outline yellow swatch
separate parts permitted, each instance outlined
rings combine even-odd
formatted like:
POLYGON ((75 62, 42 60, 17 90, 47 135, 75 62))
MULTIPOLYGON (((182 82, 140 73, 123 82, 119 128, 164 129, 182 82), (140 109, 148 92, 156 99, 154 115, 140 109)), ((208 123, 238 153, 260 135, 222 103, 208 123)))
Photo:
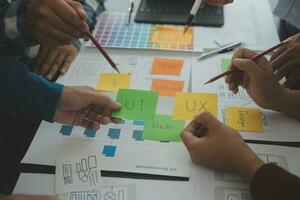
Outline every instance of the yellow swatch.
POLYGON ((215 117, 217 117, 218 107, 218 98, 217 94, 197 93, 188 93, 178 92, 180 93, 176 93, 175 100, 173 118, 175 120, 191 120, 195 117, 194 116, 200 113, 205 112, 207 111, 212 113, 215 117))
POLYGON ((156 27, 153 34, 151 38, 151 42, 154 43, 164 44, 179 45, 191 45, 193 41, 193 30, 192 28, 188 29, 188 30, 184 35, 183 31, 184 30, 180 28, 168 27, 160 26, 156 26, 156 27))
POLYGON ((130 84, 130 74, 126 74, 108 73, 104 73, 100 74, 98 82, 96 88, 96 90, 101 91, 105 91, 116 92, 120 89, 122 88, 123 89, 129 88, 130 84))
POLYGON ((260 110, 258 109, 249 108, 235 107, 227 107, 225 108, 226 118, 226 125, 227 125, 235 129, 240 131, 259 132, 263 132, 262 121, 262 114, 260 110))

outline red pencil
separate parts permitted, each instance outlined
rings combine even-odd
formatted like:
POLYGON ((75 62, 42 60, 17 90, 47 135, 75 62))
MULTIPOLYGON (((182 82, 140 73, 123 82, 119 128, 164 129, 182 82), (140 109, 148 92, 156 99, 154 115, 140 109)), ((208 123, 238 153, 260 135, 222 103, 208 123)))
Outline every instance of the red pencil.
MULTIPOLYGON (((273 51, 277 49, 288 42, 289 41, 284 41, 274 46, 269 49, 258 54, 252 57, 251 60, 253 60, 253 61, 260 58, 273 51)), ((210 80, 203 84, 205 85, 209 83, 211 83, 225 76, 233 73, 239 70, 237 69, 230 69, 226 71, 225 72, 220 74, 215 77, 211 78, 210 80)))
POLYGON ((119 73, 120 73, 120 72, 117 67, 117 66, 106 52, 101 46, 98 42, 93 36, 90 32, 87 32, 87 35, 98 49, 101 53, 106 59, 115 70, 119 73))

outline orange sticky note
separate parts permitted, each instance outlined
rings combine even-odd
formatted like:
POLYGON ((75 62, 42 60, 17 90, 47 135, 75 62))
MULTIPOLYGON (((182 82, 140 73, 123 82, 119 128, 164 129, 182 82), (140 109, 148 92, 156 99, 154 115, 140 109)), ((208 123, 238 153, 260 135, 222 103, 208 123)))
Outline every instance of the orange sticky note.
POLYGON ((173 27, 167 26, 156 26, 156 27, 153 34, 151 38, 151 42, 153 43, 174 45, 192 45, 193 41, 193 29, 191 28, 184 34, 182 28, 173 27))
POLYGON ((154 61, 152 69, 151 74, 171 75, 176 76, 180 76, 184 61, 183 60, 173 59, 156 58, 154 61))
POLYGON ((184 85, 184 81, 170 80, 157 79, 153 79, 152 83, 151 90, 156 91, 158 91, 160 96, 175 96, 176 92, 182 92, 183 90, 184 85))

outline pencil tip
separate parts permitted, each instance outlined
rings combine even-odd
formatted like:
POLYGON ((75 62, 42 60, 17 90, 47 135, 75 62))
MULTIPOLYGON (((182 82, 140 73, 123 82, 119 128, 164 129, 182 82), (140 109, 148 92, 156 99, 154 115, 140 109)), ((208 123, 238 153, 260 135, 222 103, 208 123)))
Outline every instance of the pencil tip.
POLYGON ((184 29, 183 33, 184 35, 187 31, 189 27, 190 26, 186 26, 184 29))

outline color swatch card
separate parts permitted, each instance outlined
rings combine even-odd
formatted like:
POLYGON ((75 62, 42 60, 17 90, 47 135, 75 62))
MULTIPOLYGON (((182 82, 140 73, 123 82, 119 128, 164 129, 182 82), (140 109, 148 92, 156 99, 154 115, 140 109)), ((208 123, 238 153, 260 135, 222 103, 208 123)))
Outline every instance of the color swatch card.
POLYGON ((251 108, 235 107, 225 107, 226 119, 226 125, 227 125, 235 129, 240 131, 257 132, 263 132, 262 114, 260 110, 258 109, 251 108))
POLYGON ((175 96, 176 92, 182 92, 184 87, 184 81, 176 80, 171 80, 157 79, 153 79, 152 82, 151 90, 156 91, 158 91, 160 96, 175 96))
POLYGON ((173 59, 159 58, 154 59, 154 60, 151 72, 151 74, 167 75, 176 76, 180 76, 184 62, 183 60, 173 59))
POLYGON ((114 117, 123 119, 123 118, 131 120, 153 120, 153 119, 155 115, 158 98, 158 92, 140 90, 124 89, 120 89, 117 95, 117 102, 121 104, 121 110, 119 111, 114 112, 112 116, 114 117))
MULTIPOLYGON (((101 14, 97 27, 94 32, 95 37, 98 41, 103 47, 116 48, 130 48, 147 49, 151 49, 183 51, 202 51, 201 47, 196 49, 194 44, 199 44, 194 41, 194 28, 190 28, 186 34, 183 34, 183 26, 164 25, 144 24, 131 22, 128 26, 127 21, 127 13, 121 13, 105 12, 101 14)), ((94 46, 90 41, 86 44, 89 46, 94 46)))
POLYGON ((185 122, 181 120, 174 120, 173 121, 172 116, 162 115, 156 115, 153 121, 146 121, 145 124, 143 134, 143 139, 147 140, 162 141, 178 142, 182 140, 181 139, 180 135, 185 125, 185 122))
POLYGON ((96 88, 96 90, 101 91, 117 92, 119 89, 123 89, 131 87, 130 86, 130 81, 131 75, 129 74, 108 73, 103 73, 101 74, 100 74, 98 82, 96 88))
POLYGON ((175 100, 173 118, 175 120, 192 120, 194 117, 196 115, 203 112, 210 112, 216 117, 217 117, 218 107, 218 98, 217 94, 195 93, 183 93, 179 92, 181 93, 176 93, 175 100))

